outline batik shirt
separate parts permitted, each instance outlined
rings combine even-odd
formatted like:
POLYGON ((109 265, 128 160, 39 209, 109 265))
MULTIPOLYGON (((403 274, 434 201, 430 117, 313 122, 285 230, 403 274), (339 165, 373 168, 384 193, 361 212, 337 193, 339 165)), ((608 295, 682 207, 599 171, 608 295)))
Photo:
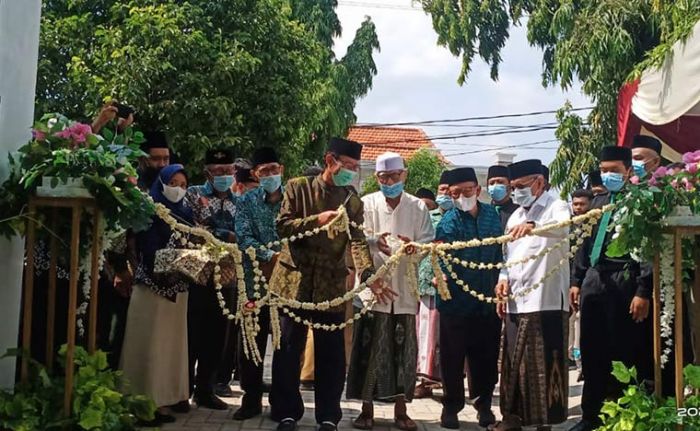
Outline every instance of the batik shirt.
POLYGON ((204 227, 208 230, 220 240, 229 242, 229 233, 235 233, 235 227, 234 222, 237 202, 239 198, 230 191, 228 192, 226 197, 222 199, 215 193, 210 183, 208 182, 203 185, 189 187, 186 197, 186 204, 192 209, 195 223, 204 227))
POLYGON ((266 201, 267 194, 261 186, 246 193, 238 200, 235 221, 235 231, 239 247, 244 255, 244 264, 247 294, 249 299, 253 299, 254 292, 252 266, 246 250, 251 247, 256 248, 256 258, 262 262, 269 262, 275 253, 279 251, 279 248, 270 249, 265 246, 279 239, 276 228, 276 220, 281 208, 281 200, 275 203, 270 203, 266 201))
MULTIPOLYGON (((375 271, 363 230, 350 227, 350 238, 346 232, 340 232, 332 240, 325 231, 311 237, 305 237, 290 244, 288 253, 282 253, 276 268, 282 279, 295 286, 287 293, 301 301, 319 302, 331 300, 346 294, 346 278, 349 273, 345 257, 349 246, 356 272, 361 275, 361 281, 365 280, 375 271)), ((343 204, 351 221, 362 225, 364 221, 363 204, 353 187, 340 187, 327 185, 320 175, 316 177, 302 177, 291 180, 286 187, 277 226, 278 233, 282 238, 303 233, 318 227, 318 214, 325 211, 336 210, 343 204)), ((346 308, 342 305, 331 311, 341 311, 346 308)))

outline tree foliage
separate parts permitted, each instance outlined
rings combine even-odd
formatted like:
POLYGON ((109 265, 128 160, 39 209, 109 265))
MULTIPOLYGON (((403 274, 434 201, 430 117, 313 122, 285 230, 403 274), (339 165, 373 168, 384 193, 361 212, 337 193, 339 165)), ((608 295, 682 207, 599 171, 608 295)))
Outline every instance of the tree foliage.
POLYGON ((232 144, 240 155, 247 155, 254 147, 276 146, 293 172, 319 157, 322 147, 331 135, 343 135, 355 119, 353 112, 356 100, 370 90, 376 70, 372 55, 379 46, 374 26, 369 18, 363 23, 345 57, 336 59, 332 49, 333 37, 340 35, 341 29, 335 11, 336 1, 315 2, 304 0, 130 0, 51 0, 43 2, 36 113, 59 112, 75 118, 85 118, 93 115, 107 96, 136 107, 139 127, 164 129, 187 165, 196 167, 208 147, 232 144))
MULTIPOLYGON (((413 194, 420 188, 426 188, 435 192, 438 187, 441 174, 445 168, 445 164, 435 152, 425 149, 421 149, 415 153, 406 163, 408 172, 405 188, 406 192, 413 194)), ((362 186, 362 195, 379 191, 379 185, 375 176, 371 175, 362 186)))
POLYGON ((670 51, 674 43, 687 37, 700 18, 700 0, 509 0, 422 0, 423 7, 432 16, 433 26, 439 36, 438 42, 447 47, 453 54, 462 58, 462 69, 459 75, 460 85, 466 79, 477 56, 490 65, 492 78, 497 80, 502 50, 508 38, 511 25, 521 25, 526 18, 528 42, 543 51, 542 81, 544 86, 558 85, 567 90, 577 80, 581 82, 583 92, 594 101, 595 106, 586 119, 574 114, 565 106, 559 114, 560 126, 556 134, 561 144, 551 170, 553 183, 561 187, 563 193, 568 193, 578 185, 584 173, 591 170, 600 147, 616 143, 616 106, 619 89, 628 80, 638 77, 645 68, 660 66, 670 51))

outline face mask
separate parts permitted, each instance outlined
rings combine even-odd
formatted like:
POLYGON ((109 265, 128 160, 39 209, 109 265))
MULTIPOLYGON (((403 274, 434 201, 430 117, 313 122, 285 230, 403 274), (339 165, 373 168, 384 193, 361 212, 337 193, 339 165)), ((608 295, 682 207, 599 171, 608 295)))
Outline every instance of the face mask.
POLYGON ((268 193, 272 193, 278 190, 281 186, 282 180, 280 175, 271 175, 273 176, 261 177, 259 181, 260 186, 268 193))
POLYGON ((646 174, 645 161, 633 160, 632 163, 633 168, 634 172, 635 175, 641 178, 645 176, 646 174))
POLYGON ((217 176, 213 177, 213 188, 219 192, 224 192, 229 191, 234 183, 234 177, 231 175, 226 175, 224 176, 217 176))
POLYGON ((404 182, 399 182, 392 185, 388 185, 380 184, 380 189, 384 196, 388 198, 395 198, 399 196, 403 192, 404 188, 404 182))
POLYGON ((436 202, 440 208, 444 211, 448 211, 454 207, 454 202, 449 196, 445 195, 438 195, 436 199, 436 202))
POLYGON ((341 168, 336 174, 333 174, 333 181, 336 186, 342 187, 350 185, 353 181, 357 175, 357 172, 352 171, 345 168, 341 168))
POLYGON ((619 173, 602 173, 601 177, 603 184, 609 191, 613 192, 617 192, 621 190, 624 184, 624 176, 619 173))
POLYGON ((186 190, 180 187, 175 187, 169 186, 161 182, 163 185, 163 194, 170 202, 174 203, 178 203, 184 198, 186 194, 186 190))
POLYGON ((495 184, 488 187, 488 193, 493 200, 497 202, 501 201, 506 197, 507 193, 507 187, 502 184, 495 184))
POLYGON ((531 206, 537 198, 532 194, 532 191, 530 187, 527 187, 523 189, 515 189, 513 195, 513 201, 518 205, 527 208, 531 206))
POLYGON ((465 212, 471 211, 476 205, 477 201, 476 196, 468 197, 461 196, 455 200, 455 204, 457 208, 465 212))

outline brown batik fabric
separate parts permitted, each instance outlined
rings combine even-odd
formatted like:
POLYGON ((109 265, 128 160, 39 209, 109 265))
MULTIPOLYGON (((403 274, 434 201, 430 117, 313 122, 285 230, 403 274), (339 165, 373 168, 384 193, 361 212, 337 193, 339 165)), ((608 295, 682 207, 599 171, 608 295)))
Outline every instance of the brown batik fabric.
POLYGON ((502 365, 501 388, 501 410, 504 415, 515 415, 521 418, 523 426, 564 423, 568 415, 568 373, 567 360, 568 318, 569 312, 554 311, 506 315, 501 360, 502 365))

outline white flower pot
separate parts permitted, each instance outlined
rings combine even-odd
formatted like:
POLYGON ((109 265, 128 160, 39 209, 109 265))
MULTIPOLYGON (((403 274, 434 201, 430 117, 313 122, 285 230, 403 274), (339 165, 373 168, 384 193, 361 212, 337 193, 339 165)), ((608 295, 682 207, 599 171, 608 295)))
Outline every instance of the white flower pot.
POLYGON ((700 226, 700 215, 693 214, 689 206, 676 206, 673 210, 670 215, 665 218, 662 222, 664 226, 700 226))
POLYGON ((93 196, 84 186, 82 178, 68 178, 64 181, 59 179, 57 184, 54 187, 53 183, 56 177, 42 177, 42 185, 37 188, 37 196, 44 197, 81 197, 88 198, 93 196))

